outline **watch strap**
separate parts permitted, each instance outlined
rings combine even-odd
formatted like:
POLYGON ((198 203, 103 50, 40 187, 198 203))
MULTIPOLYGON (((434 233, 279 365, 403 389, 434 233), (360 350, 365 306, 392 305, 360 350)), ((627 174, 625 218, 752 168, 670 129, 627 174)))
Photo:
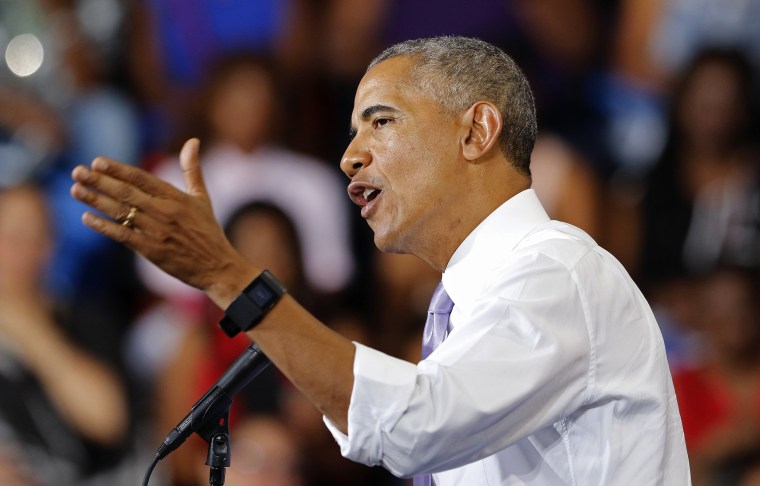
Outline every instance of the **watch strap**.
POLYGON ((230 337, 234 337, 241 331, 245 332, 255 327, 276 304, 286 292, 285 288, 268 270, 264 270, 261 274, 254 279, 233 301, 225 311, 225 315, 219 324, 223 331, 230 337))

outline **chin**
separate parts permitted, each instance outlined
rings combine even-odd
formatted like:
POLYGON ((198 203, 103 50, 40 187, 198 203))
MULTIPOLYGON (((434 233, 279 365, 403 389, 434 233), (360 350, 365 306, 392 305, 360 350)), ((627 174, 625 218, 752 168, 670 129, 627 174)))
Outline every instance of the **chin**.
POLYGON ((385 253, 395 253, 392 246, 387 244, 387 243, 384 239, 380 238, 379 239, 376 234, 374 239, 374 243, 377 248, 381 251, 385 253))
POLYGON ((409 253, 405 249, 397 235, 386 233, 380 233, 375 230, 374 237, 374 244, 379 250, 385 253, 393 253, 400 254, 409 253))

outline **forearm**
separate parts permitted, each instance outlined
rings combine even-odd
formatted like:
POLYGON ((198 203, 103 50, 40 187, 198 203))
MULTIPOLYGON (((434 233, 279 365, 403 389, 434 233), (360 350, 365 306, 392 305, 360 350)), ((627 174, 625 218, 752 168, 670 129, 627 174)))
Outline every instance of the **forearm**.
POLYGON ((347 432, 347 422, 348 410, 353 384, 353 365, 355 350, 354 343, 322 324, 291 297, 285 296, 261 323, 248 333, 278 368, 317 408, 344 432, 347 432))
POLYGON ((66 135, 57 115, 48 107, 14 90, 0 87, 0 106, 4 106, 0 113, 0 125, 13 131, 26 127, 32 127, 36 133, 42 134, 48 143, 52 144, 54 148, 58 148, 63 142, 66 135))
MULTIPOLYGON (((317 408, 343 431, 347 431, 347 415, 353 384, 353 366, 355 347, 351 341, 330 329, 319 321, 290 296, 286 294, 272 309, 260 323, 247 333, 255 341, 272 362, 317 408)), ((205 291, 220 308, 226 309, 233 299, 262 271, 241 259, 225 268, 213 286, 205 291)))
POLYGON ((83 435, 92 440, 105 444, 114 444, 123 439, 127 426, 127 416, 125 392, 116 375, 105 366, 72 345, 56 332, 39 335, 37 342, 24 351, 24 361, 38 379, 54 405, 68 422, 83 435))

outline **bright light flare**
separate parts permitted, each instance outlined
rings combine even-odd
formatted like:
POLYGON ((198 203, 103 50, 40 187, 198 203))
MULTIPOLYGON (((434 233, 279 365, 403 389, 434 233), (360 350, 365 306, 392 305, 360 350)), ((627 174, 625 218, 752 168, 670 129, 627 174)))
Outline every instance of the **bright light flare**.
POLYGON ((5 60, 7 65, 13 74, 20 77, 26 77, 32 75, 41 67, 44 57, 44 49, 39 39, 32 34, 26 33, 14 37, 8 44, 5 51, 5 60))

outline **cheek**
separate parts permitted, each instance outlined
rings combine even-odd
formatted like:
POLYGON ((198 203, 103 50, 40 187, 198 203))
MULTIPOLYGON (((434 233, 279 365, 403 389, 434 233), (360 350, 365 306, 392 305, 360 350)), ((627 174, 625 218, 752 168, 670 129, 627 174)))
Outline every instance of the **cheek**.
POLYGON ((393 139, 387 141, 386 149, 388 154, 393 154, 383 169, 388 180, 395 187, 404 187, 406 191, 417 191, 435 179, 440 155, 426 141, 418 142, 420 137, 409 137, 409 139, 403 142, 393 139))
POLYGON ((453 139, 449 134, 432 128, 426 131, 407 132, 388 137, 383 143, 378 170, 383 174, 390 198, 386 210, 396 218, 396 224, 405 225, 409 220, 422 222, 425 213, 438 210, 447 203, 446 189, 451 183, 451 158, 456 149, 453 145, 453 139))

